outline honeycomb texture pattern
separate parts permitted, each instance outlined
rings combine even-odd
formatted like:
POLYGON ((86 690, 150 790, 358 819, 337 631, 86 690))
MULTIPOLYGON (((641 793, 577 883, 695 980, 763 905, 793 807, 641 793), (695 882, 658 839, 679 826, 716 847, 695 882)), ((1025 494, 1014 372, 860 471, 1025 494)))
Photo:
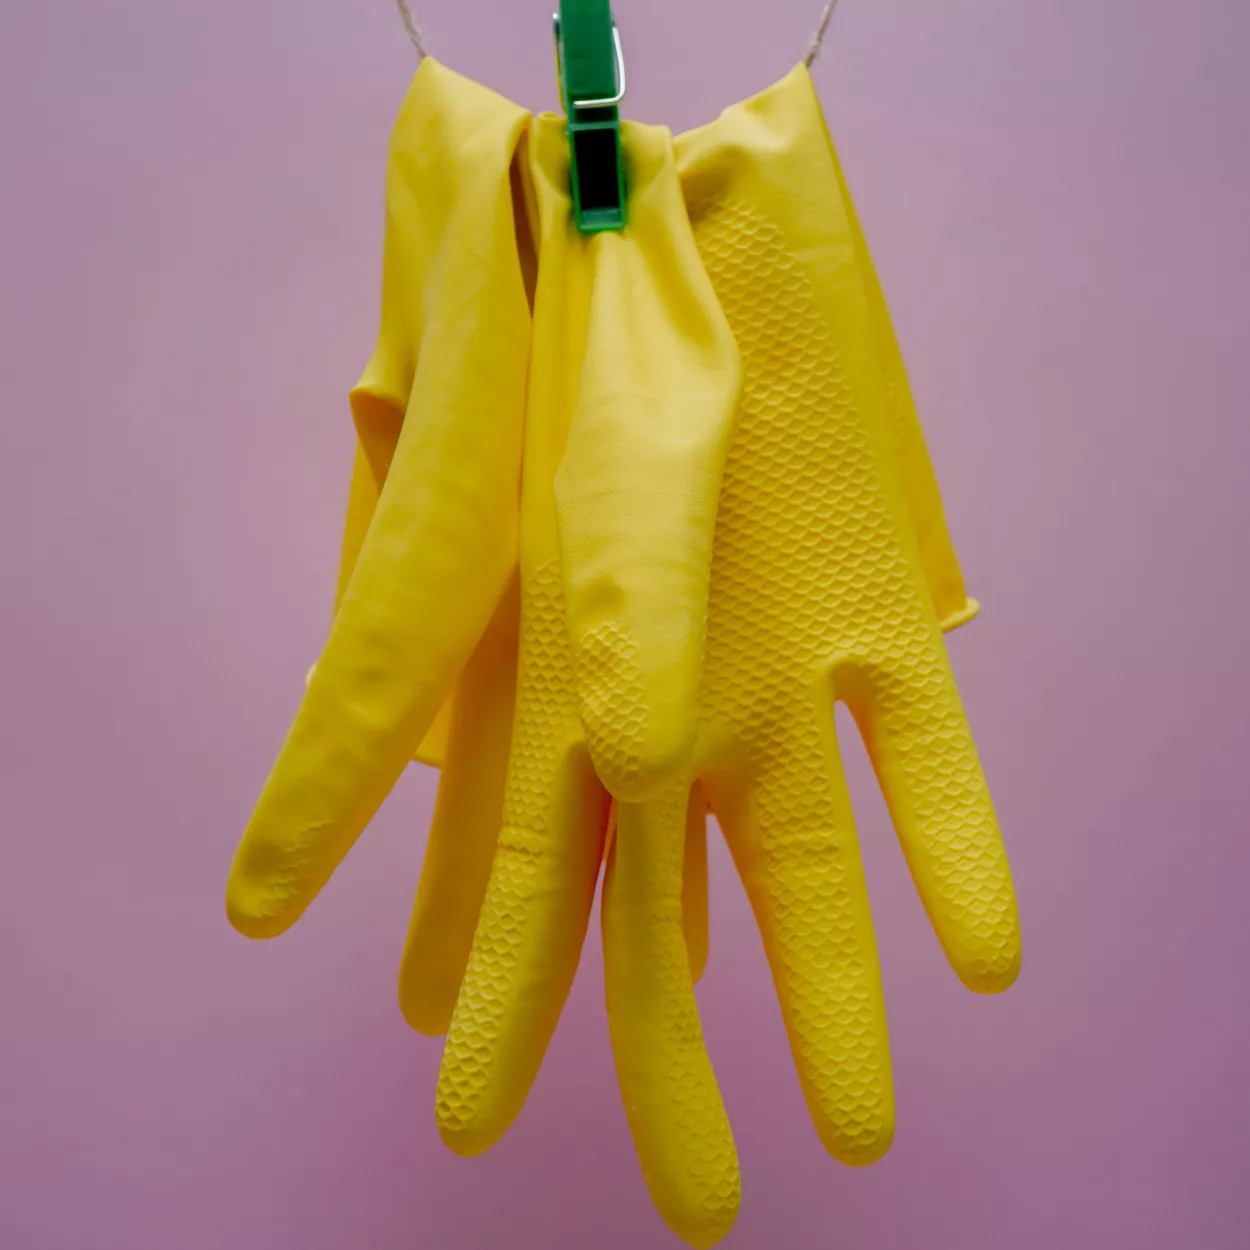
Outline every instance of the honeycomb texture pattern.
POLYGON ((808 1105, 825 1146, 845 1162, 869 1163, 890 1145, 893 1109, 887 1038, 873 933, 851 811, 833 737, 833 700, 847 702, 862 730, 924 902, 955 968, 973 988, 998 989, 1013 978, 1019 953, 1013 892, 990 800, 964 717, 890 459, 890 405, 865 403, 864 359, 845 359, 843 336, 832 333, 812 281, 773 221, 738 202, 712 199, 690 206, 701 253, 742 351, 745 391, 726 467, 713 562, 701 731, 703 742, 733 743, 732 760, 707 759, 708 783, 760 922, 808 1105), (751 783, 744 795, 740 774, 745 756, 751 783))
POLYGON ((457 1148, 473 1154, 491 1144, 475 1140, 481 1124, 498 1119, 487 1106, 509 1082, 501 1081, 500 1073, 528 1061, 536 1072, 542 1054, 522 1058, 506 1053, 509 1017, 528 1008, 521 998, 526 977, 524 967, 535 961, 535 945, 544 935, 535 932, 536 895, 549 887, 550 813, 561 787, 560 774, 568 726, 576 708, 559 566, 551 562, 527 577, 523 592, 517 702, 512 753, 494 865, 443 1059, 435 1108, 441 1133, 457 1148))
POLYGON ((697 984, 705 971, 708 955, 709 929, 707 837, 707 799, 701 785, 696 782, 690 790, 686 815, 685 847, 682 868, 682 918, 687 953, 693 982, 697 984))
POLYGON ((620 804, 618 833, 604 890, 603 914, 605 973, 611 1031, 619 1081, 640 1158, 655 1204, 675 1231, 693 1245, 710 1245, 729 1230, 738 1209, 740 1187, 737 1156, 732 1134, 705 1047, 695 999, 683 927, 682 881, 688 792, 683 784, 646 805, 620 804))
POLYGON ((614 621, 606 621, 585 633, 576 652, 576 668, 579 705, 591 758, 606 787, 614 793, 628 794, 638 785, 642 774, 642 750, 648 726, 645 688, 642 679, 638 644, 614 621))

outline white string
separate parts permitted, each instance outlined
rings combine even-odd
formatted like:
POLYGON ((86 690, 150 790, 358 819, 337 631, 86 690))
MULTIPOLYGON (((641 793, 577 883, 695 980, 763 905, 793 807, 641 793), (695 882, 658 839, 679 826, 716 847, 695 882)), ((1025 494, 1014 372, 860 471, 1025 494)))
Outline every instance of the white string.
MULTIPOLYGON (((837 4, 838 0, 826 0, 818 25, 810 41, 804 60, 805 65, 810 67, 820 52, 823 39, 837 4)), ((400 15, 410 40, 420 57, 424 58, 427 54, 423 36, 414 19, 408 0, 396 0, 400 15)))
POLYGON ((805 65, 810 67, 820 52, 822 41, 838 0, 827 0, 817 28, 810 41, 804 61, 805 65))
POLYGON ((396 0, 400 15, 411 42, 422 59, 427 55, 422 34, 415 21, 409 5, 409 0, 396 0))

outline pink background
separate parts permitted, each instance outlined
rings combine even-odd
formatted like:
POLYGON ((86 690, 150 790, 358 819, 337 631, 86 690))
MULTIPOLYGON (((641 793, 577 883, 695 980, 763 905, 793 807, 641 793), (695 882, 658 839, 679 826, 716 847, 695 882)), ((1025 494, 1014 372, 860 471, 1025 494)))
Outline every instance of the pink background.
MULTIPOLYGON (((435 782, 416 768, 304 923, 276 944, 250 945, 227 928, 221 901, 228 861, 325 632, 351 438, 344 394, 368 355, 378 298, 384 144, 414 60, 389 0, 5 1, 0 19, 0 665, 0 1245, 13 1250, 481 1250, 498 1245, 614 1250, 677 1245, 650 1209, 612 1081, 595 941, 527 1111, 497 1150, 468 1163, 442 1149, 431 1114, 440 1043, 408 1032, 395 1005, 394 978, 435 782)), ((1250 1239, 1247 967, 1250 426, 1244 395, 1250 301, 1250 17, 1243 2, 1135 0, 843 0, 816 74, 897 318, 980 621, 950 644, 1017 870, 1027 954, 1019 986, 997 1001, 962 992, 928 931, 857 745, 849 751, 886 978, 900 1105, 896 1148, 873 1170, 849 1171, 825 1157, 806 1118, 754 927, 722 846, 713 847, 713 955, 700 1003, 742 1154, 745 1204, 727 1248, 1232 1250, 1250 1239)), ((632 115, 684 128, 779 77, 802 53, 819 0, 616 0, 630 61, 632 115)), ((535 108, 553 104, 548 0, 424 0, 421 16, 440 59, 535 108)))

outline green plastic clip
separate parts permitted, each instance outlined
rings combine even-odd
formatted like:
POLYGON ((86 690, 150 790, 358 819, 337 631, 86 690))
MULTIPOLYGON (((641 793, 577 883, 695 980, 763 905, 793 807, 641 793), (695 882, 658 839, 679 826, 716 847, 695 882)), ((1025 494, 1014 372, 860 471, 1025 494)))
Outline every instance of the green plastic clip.
POLYGON ((626 90, 625 68, 620 39, 608 0, 560 0, 560 8, 554 19, 557 71, 570 145, 570 176, 575 224, 583 234, 622 229, 626 221, 626 194, 618 106, 626 90))

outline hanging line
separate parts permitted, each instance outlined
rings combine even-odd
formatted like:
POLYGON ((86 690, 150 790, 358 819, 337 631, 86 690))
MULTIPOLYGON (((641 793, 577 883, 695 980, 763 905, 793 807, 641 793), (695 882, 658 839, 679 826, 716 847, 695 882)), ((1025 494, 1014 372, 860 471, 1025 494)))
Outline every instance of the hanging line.
MULTIPOLYGON (((803 63, 810 68, 820 51, 823 40, 838 0, 827 0, 821 15, 817 28, 810 41, 803 63)), ((419 57, 424 58, 427 54, 423 36, 415 21, 408 0, 396 0, 399 12, 410 41, 418 53, 419 57)))
POLYGON ((803 63, 810 68, 820 51, 823 39, 838 0, 827 0, 825 5, 817 28, 810 41, 806 55, 803 63))
POLYGON ((427 54, 422 33, 416 23, 409 5, 409 0, 396 0, 400 15, 411 42, 419 54, 419 58, 424 58, 427 54))

